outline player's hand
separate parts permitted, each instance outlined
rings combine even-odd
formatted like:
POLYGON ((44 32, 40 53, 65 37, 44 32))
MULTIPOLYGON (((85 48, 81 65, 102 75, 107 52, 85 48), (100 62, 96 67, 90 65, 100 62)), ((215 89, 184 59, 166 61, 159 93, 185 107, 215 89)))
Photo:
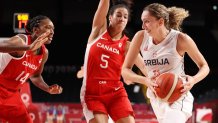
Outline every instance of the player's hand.
POLYGON ((77 73, 77 78, 83 78, 84 74, 83 76, 84 72, 84 67, 82 65, 81 68, 77 73))
POLYGON ((48 40, 48 35, 51 33, 48 31, 42 34, 35 40, 34 40, 30 46, 30 50, 33 51, 39 48, 48 40))
POLYGON ((48 92, 51 94, 61 94, 63 89, 62 87, 56 84, 49 86, 49 88, 48 92))
POLYGON ((194 80, 192 76, 186 75, 185 78, 186 76, 186 80, 187 82, 183 84, 183 89, 181 91, 182 93, 186 93, 191 90, 191 89, 194 85, 194 80))
POLYGON ((145 82, 147 87, 150 88, 152 92, 156 93, 155 88, 158 87, 158 86, 154 79, 153 78, 149 78, 147 76, 145 82))

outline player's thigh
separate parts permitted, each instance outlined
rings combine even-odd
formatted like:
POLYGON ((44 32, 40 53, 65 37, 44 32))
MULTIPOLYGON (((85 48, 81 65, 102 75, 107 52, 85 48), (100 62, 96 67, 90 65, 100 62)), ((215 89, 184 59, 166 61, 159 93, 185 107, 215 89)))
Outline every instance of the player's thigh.
POLYGON ((108 123, 108 115, 105 114, 100 112, 94 112, 94 118, 89 121, 89 123, 108 123))
POLYGON ((116 123, 135 123, 135 120, 133 116, 131 115, 128 116, 123 118, 122 118, 116 121, 116 123))
POLYGON ((97 118, 99 116, 96 114, 99 114, 100 116, 101 113, 106 115, 108 114, 107 111, 106 106, 105 108, 104 104, 100 103, 101 102, 97 100, 95 101, 91 101, 91 102, 89 101, 85 104, 83 106, 83 113, 87 122, 88 123, 91 121, 91 123, 96 123, 97 121, 95 119, 95 114, 97 118), (100 113, 96 113, 97 112, 98 112, 100 113), (92 120, 93 119, 95 120, 92 120))
POLYGON ((115 122, 123 118, 130 119, 127 117, 132 116, 134 117, 134 114, 132 106, 127 96, 124 96, 117 98, 113 100, 113 103, 112 101, 108 109, 109 110, 109 114, 111 117, 115 122))
POLYGON ((188 118, 185 114, 185 113, 179 110, 173 109, 168 111, 167 111, 163 119, 163 123, 185 123, 188 119, 188 118))
POLYGON ((97 98, 94 97, 86 99, 85 104, 86 102, 87 109, 93 112, 102 112, 106 114, 107 113, 107 109, 104 103, 103 104, 101 99, 100 101, 100 97, 97 98))
POLYGON ((5 103, 4 104, 0 106, 0 114, 2 118, 3 116, 3 119, 11 119, 15 118, 14 119, 18 118, 19 119, 20 117, 24 117, 25 118, 26 116, 29 117, 29 115, 27 111, 26 107, 22 101, 20 97, 20 94, 19 93, 15 93, 14 95, 9 98, 8 98, 5 100, 4 101, 5 103))

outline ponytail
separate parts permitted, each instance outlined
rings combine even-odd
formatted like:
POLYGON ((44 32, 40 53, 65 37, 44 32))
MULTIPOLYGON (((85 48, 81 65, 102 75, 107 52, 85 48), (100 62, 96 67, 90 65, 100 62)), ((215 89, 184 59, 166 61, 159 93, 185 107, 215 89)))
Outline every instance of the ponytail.
POLYGON ((169 28, 171 28, 176 30, 180 30, 180 31, 182 30, 181 26, 183 22, 183 20, 189 16, 189 12, 183 8, 174 7, 170 7, 168 8, 169 16, 169 24, 168 22, 169 28))

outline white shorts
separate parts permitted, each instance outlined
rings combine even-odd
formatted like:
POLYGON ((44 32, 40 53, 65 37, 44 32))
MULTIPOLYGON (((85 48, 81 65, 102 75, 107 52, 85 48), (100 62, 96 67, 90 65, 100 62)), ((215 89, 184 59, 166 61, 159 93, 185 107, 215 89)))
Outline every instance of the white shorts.
MULTIPOLYGON (((171 110, 177 110, 183 112, 186 118, 186 119, 190 118, 190 117, 192 114, 193 107, 193 103, 194 99, 191 93, 189 92, 186 94, 180 97, 177 101, 170 105, 166 102, 161 100, 160 99, 155 97, 155 95, 151 92, 150 91, 152 90, 148 89, 147 91, 147 95, 150 99, 151 105, 156 116, 158 120, 158 121, 162 121, 165 117, 166 113, 171 110)), ((181 117, 179 114, 178 116, 178 120, 180 116, 181 117)))

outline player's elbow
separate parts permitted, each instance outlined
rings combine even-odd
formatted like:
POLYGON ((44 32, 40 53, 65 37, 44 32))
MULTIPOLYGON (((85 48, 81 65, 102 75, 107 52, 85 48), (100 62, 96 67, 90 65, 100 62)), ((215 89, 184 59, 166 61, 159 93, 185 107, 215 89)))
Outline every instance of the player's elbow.
POLYGON ((133 82, 129 80, 125 80, 124 78, 124 83, 126 83, 128 85, 133 84, 133 82))
POLYGON ((128 85, 132 84, 132 82, 133 81, 129 80, 128 74, 127 70, 128 72, 127 68, 122 68, 121 74, 123 78, 125 84, 126 83, 128 85))
POLYGON ((210 72, 210 67, 207 65, 205 65, 205 67, 206 77, 210 72))

